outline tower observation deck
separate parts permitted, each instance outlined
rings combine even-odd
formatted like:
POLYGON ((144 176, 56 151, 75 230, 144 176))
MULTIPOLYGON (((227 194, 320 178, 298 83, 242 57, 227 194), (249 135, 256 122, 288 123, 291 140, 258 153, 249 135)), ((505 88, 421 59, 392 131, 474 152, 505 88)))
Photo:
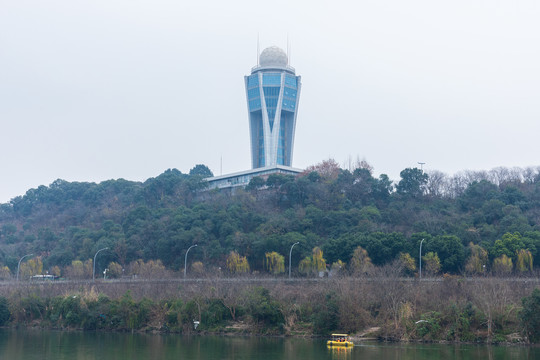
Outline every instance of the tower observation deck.
POLYGON ((251 75, 245 77, 245 82, 249 119, 251 146, 252 168, 272 167, 280 165, 290 167, 292 163, 296 119, 301 86, 301 76, 296 76, 294 67, 289 66, 287 54, 280 48, 273 46, 263 50, 259 57, 258 65, 251 69, 251 75))

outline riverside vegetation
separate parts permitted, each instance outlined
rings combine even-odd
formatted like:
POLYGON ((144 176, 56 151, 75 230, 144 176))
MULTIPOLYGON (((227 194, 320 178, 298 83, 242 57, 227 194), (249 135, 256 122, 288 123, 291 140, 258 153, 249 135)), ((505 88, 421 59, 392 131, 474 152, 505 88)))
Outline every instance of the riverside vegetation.
POLYGON ((364 334, 384 340, 403 341, 438 341, 494 343, 515 343, 538 342, 540 338, 540 293, 535 282, 518 282, 500 278, 470 279, 447 277, 440 281, 409 281, 396 276, 399 269, 395 264, 381 270, 385 273, 379 278, 350 278, 292 281, 268 281, 261 284, 259 280, 243 278, 240 282, 229 279, 208 279, 204 281, 161 282, 155 281, 136 282, 48 283, 6 284, 0 288, 0 325, 25 326, 60 329, 169 332, 188 334, 197 333, 246 334, 298 336, 325 335, 338 329, 353 334, 364 334), (196 330, 193 321, 200 321, 196 330))
MULTIPOLYGON (((185 251, 192 245, 199 245, 189 253, 189 274, 195 277, 219 276, 232 277, 245 275, 283 277, 291 245, 297 243, 292 258, 292 273, 297 278, 311 279, 322 275, 342 280, 329 282, 316 296, 302 287, 315 301, 302 302, 295 317, 313 333, 322 333, 317 316, 336 305, 351 302, 350 322, 357 321, 356 326, 346 326, 344 311, 337 318, 339 328, 356 332, 366 325, 378 324, 383 338, 448 339, 447 327, 452 322, 456 338, 492 340, 512 329, 512 333, 531 334, 530 326, 518 319, 523 299, 532 296, 532 284, 520 282, 516 286, 495 278, 481 281, 479 287, 500 283, 501 288, 491 287, 493 294, 504 290, 508 300, 500 306, 488 301, 482 306, 468 281, 452 280, 456 276, 487 278, 493 276, 535 277, 540 258, 540 168, 498 168, 488 171, 467 171, 451 176, 435 171, 425 172, 416 168, 403 169, 400 181, 393 182, 386 175, 374 176, 371 165, 360 161, 344 170, 332 159, 308 168, 298 176, 274 174, 264 178, 254 178, 246 188, 233 191, 208 190, 204 178, 213 175, 205 165, 197 165, 186 175, 174 169, 141 183, 118 179, 95 184, 57 180, 48 186, 41 186, 0 206, 0 279, 13 280, 22 256, 30 254, 20 265, 20 277, 26 281, 33 275, 50 274, 72 280, 91 278, 94 265, 99 277, 105 269, 109 278, 168 278, 183 270, 185 251), (419 275, 419 247, 422 241, 423 275, 446 277, 442 284, 452 283, 464 295, 453 302, 454 322, 448 320, 450 296, 438 296, 444 289, 440 283, 425 284, 412 281, 419 275), (387 292, 381 293, 366 279, 393 277, 393 281, 380 280, 376 285, 387 284, 387 292), (359 301, 365 293, 380 294, 379 300, 359 301), (432 300, 440 298, 441 304, 423 306, 424 296, 432 300), (403 280, 385 274, 396 268, 403 280), (346 295, 346 280, 357 292, 346 295), (395 284, 400 291, 386 304, 395 284), (108 248, 100 253, 95 265, 93 259, 97 250, 108 248), (386 320, 390 313, 392 327, 386 320)), ((67 313, 49 313, 66 299, 40 294, 22 299, 36 299, 37 310, 18 312, 25 308, 9 290, 6 296, 11 323, 49 322, 51 326, 89 327, 84 319, 66 323, 67 313)), ((268 299, 263 308, 279 308, 282 315, 270 326, 253 312, 257 307, 239 306, 222 321, 236 321, 236 310, 253 324, 258 322, 265 331, 289 333, 295 329, 285 308, 290 301, 273 288, 255 297, 249 288, 235 289, 246 298, 268 299)), ((122 298, 136 309, 142 306, 151 314, 158 313, 163 300, 168 308, 180 295, 175 293, 168 299, 129 297, 126 292, 112 296, 99 291, 95 299, 82 294, 93 294, 88 288, 75 297, 84 311, 101 311, 99 305, 114 312, 122 298)), ((184 329, 192 314, 185 309, 195 298, 182 297, 178 310, 177 325, 163 321, 167 328, 184 329)), ((203 309, 221 298, 209 295, 195 303, 202 321, 203 309)), ((138 326, 116 325, 103 319, 103 328, 144 328, 147 324, 138 326)), ((201 323, 203 331, 212 322, 207 319, 201 323)))

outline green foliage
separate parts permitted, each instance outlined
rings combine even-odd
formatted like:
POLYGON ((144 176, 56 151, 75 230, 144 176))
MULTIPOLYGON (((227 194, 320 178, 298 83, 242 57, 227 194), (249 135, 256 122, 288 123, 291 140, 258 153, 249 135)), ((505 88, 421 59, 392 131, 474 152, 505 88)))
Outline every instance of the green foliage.
POLYGON ((20 299, 20 306, 16 315, 19 321, 28 322, 38 319, 42 319, 46 313, 47 305, 44 299, 33 295, 32 296, 20 299))
POLYGON ((284 256, 279 254, 276 252, 270 252, 265 254, 265 267, 267 271, 273 274, 279 274, 284 272, 285 271, 284 264, 284 256))
POLYGON ((488 261, 488 252, 480 246, 476 245, 471 242, 469 246, 470 255, 465 267, 465 270, 470 274, 482 274, 485 272, 488 261))
MULTIPOLYGON (((523 310, 517 314, 518 304, 513 300, 512 291, 518 293, 529 287, 524 283, 517 287, 504 280, 490 279, 486 281, 464 282, 447 277, 445 281, 432 283, 428 286, 415 286, 412 292, 405 289, 409 282, 395 281, 358 282, 347 279, 336 279, 323 287, 331 286, 333 290, 327 293, 321 292, 322 287, 299 283, 273 287, 273 293, 262 287, 253 287, 253 283, 240 282, 231 289, 219 282, 201 284, 201 292, 184 291, 184 286, 177 287, 178 297, 172 299, 162 298, 135 300, 129 291, 118 298, 111 299, 101 294, 96 296, 95 286, 80 286, 80 292, 51 298, 25 297, 20 300, 18 290, 13 291, 8 305, 6 298, 0 297, 0 326, 10 321, 14 325, 38 326, 43 328, 129 331, 215 332, 228 331, 241 323, 248 326, 250 331, 261 334, 293 333, 304 331, 322 335, 338 331, 352 332, 381 324, 381 336, 393 336, 397 339, 411 339, 459 341, 505 341, 507 335, 518 332, 518 320, 532 343, 540 339, 540 291, 536 290, 522 301, 523 310), (193 329, 193 320, 201 321, 198 330, 193 329), (395 315, 396 322, 389 321, 395 315)), ((118 284, 110 284, 109 290, 118 290, 118 284)), ((155 289, 163 289, 162 283, 155 289)))
POLYGON ((441 270, 446 273, 455 273, 459 272, 460 268, 464 266, 465 258, 465 249, 461 241, 457 236, 451 235, 440 235, 432 238, 426 245, 426 250, 437 253, 441 264, 441 270))
POLYGON ((372 269, 373 265, 367 251, 360 246, 358 246, 354 251, 352 257, 350 261, 349 266, 351 273, 356 274, 365 274, 369 273, 372 269))
POLYGON ((232 318, 229 311, 224 305, 222 301, 218 299, 208 299, 204 305, 204 309, 202 309, 201 324, 201 329, 211 329, 219 325, 223 324, 232 318))
POLYGON ((428 252, 425 256, 421 257, 424 265, 424 271, 428 274, 433 275, 438 274, 441 268, 440 260, 437 253, 432 252, 428 252))
POLYGON ((340 260, 338 258, 338 261, 331 264, 331 275, 334 276, 338 276, 345 268, 346 264, 340 260))
POLYGON ((520 249, 517 253, 516 270, 520 272, 531 271, 533 270, 533 259, 532 255, 530 251, 524 249, 520 249))
POLYGON ((312 261, 310 257, 305 257, 304 259, 300 261, 299 265, 299 269, 300 273, 305 274, 310 274, 312 271, 312 261))
POLYGON ((319 247, 315 247, 312 251, 312 257, 306 257, 300 262, 299 267, 299 271, 304 274, 317 274, 321 271, 326 270, 326 261, 323 257, 323 251, 319 247))
POLYGON ((325 297, 324 301, 314 305, 313 313, 311 317, 314 333, 322 335, 327 335, 339 329, 338 328, 340 320, 340 315, 337 295, 334 293, 327 293, 325 297))
POLYGON ((416 270, 416 264, 414 259, 407 253, 400 253, 399 255, 399 259, 403 266, 406 273, 410 275, 414 274, 416 270))
POLYGON ((5 280, 9 279, 11 276, 11 272, 9 268, 10 267, 4 266, 0 263, 0 279, 5 280))
POLYGON ((68 326, 76 326, 80 324, 82 320, 82 309, 80 296, 74 295, 72 296, 67 296, 58 304, 57 313, 58 315, 63 317, 64 323, 68 326))
POLYGON ((257 176, 259 177, 253 177, 246 188, 246 190, 251 191, 257 190, 263 188, 266 184, 266 182, 263 177, 257 176))
POLYGON ((473 210, 481 208, 486 202, 496 197, 497 193, 497 186, 490 182, 486 180, 478 181, 474 181, 468 186, 463 195, 459 198, 459 202, 462 208, 468 210, 473 210))
MULTIPOLYGON (((324 252, 325 263, 333 264, 340 260, 350 264, 355 249, 360 246, 367 251, 374 266, 380 267, 392 262, 403 254, 408 254, 418 262, 418 242, 424 237, 427 252, 438 253, 442 272, 456 274, 465 271, 475 275, 486 263, 484 253, 463 246, 471 243, 487 251, 490 263, 504 254, 511 259, 517 270, 530 269, 530 261, 521 250, 529 251, 534 264, 540 264, 540 232, 535 221, 540 200, 540 178, 538 169, 525 169, 517 177, 514 170, 496 169, 491 172, 466 172, 453 176, 431 176, 419 169, 404 169, 396 187, 386 174, 374 178, 370 164, 359 162, 349 170, 341 169, 336 161, 329 159, 307 169, 305 173, 294 176, 279 174, 255 178, 245 191, 204 191, 208 184, 203 178, 212 175, 208 167, 198 164, 187 175, 173 168, 143 182, 133 182, 120 179, 94 183, 68 182, 60 179, 47 186, 40 186, 0 207, 0 260, 14 275, 20 256, 29 253, 42 255, 41 264, 24 261, 20 272, 23 278, 32 273, 50 273, 57 266, 64 277, 86 279, 91 275, 91 261, 97 249, 108 246, 110 250, 99 255, 96 266, 99 274, 110 263, 115 263, 110 276, 119 276, 118 263, 131 276, 129 264, 161 261, 158 278, 167 270, 182 270, 185 250, 194 243, 201 249, 190 255, 190 261, 203 263, 206 269, 225 268, 228 254, 239 248, 253 271, 265 271, 265 253, 287 254, 292 243, 300 241, 292 257, 293 269, 307 256, 313 261, 311 250, 315 245, 324 252)), ((301 266, 310 273, 315 271, 306 259, 301 266)))
POLYGON ((108 278, 118 278, 122 277, 123 273, 123 267, 119 264, 115 262, 111 262, 107 267, 108 270, 107 275, 108 278))
POLYGON ((440 320, 441 322, 441 313, 433 311, 421 315, 421 320, 417 324, 416 330, 418 335, 423 338, 433 340, 431 339, 436 339, 439 337, 439 333, 441 329, 440 320))
POLYGON ((400 172, 401 179, 396 188, 397 193, 414 197, 418 197, 423 195, 425 186, 427 183, 429 176, 421 170, 417 168, 407 168, 400 172))
POLYGON ((175 299, 177 300, 169 301, 165 302, 164 307, 167 311, 166 316, 166 323, 169 327, 174 328, 181 323, 182 319, 182 310, 184 305, 181 299, 175 299))
POLYGON ((207 166, 202 164, 198 164, 190 170, 189 175, 194 176, 194 175, 203 177, 204 178, 213 177, 213 173, 212 172, 207 166))
POLYGON ((23 279, 27 279, 35 275, 41 275, 43 272, 43 264, 41 258, 42 257, 36 257, 29 260, 20 264, 20 277, 23 279))
POLYGON ((476 315, 476 311, 471 303, 467 303, 464 307, 460 307, 457 303, 452 303, 448 309, 447 320, 448 324, 447 326, 448 330, 446 336, 446 340, 451 341, 470 341, 474 340, 474 336, 471 330, 471 323, 473 323, 476 315))
POLYGON ((280 329, 281 332, 284 321, 283 314, 280 309, 280 304, 271 298, 268 290, 261 287, 256 287, 247 294, 247 306, 249 313, 256 323, 262 323, 266 326, 280 329))
POLYGON ((505 233, 502 238, 495 241, 494 245, 491 250, 492 257, 500 257, 501 255, 505 255, 515 260, 518 253, 520 249, 525 249, 526 246, 520 233, 516 232, 517 233, 505 233))
POLYGON ((137 303, 132 299, 130 291, 127 291, 119 300, 111 302, 110 313, 111 322, 115 328, 124 329, 138 329, 145 325, 147 321, 152 303, 149 299, 144 299, 137 303))
POLYGON ((192 326, 193 319, 194 320, 202 321, 201 306, 201 299, 193 299, 186 302, 181 310, 181 322, 185 325, 192 326))
POLYGON ((228 257, 227 258, 227 263, 226 261, 227 269, 233 274, 240 274, 249 272, 250 269, 249 264, 246 257, 245 256, 241 256, 235 251, 231 251, 228 257))
MULTIPOLYGON (((136 275, 141 278, 145 278, 149 279, 154 278, 162 278, 165 274, 165 268, 161 260, 149 260, 146 262, 141 259, 137 259, 139 260, 130 263, 129 268, 132 275, 136 275)), ((117 268, 115 271, 119 273, 121 269, 117 268)))
POLYGON ((504 254, 499 257, 495 259, 494 258, 492 269, 494 273, 499 274, 509 274, 512 272, 513 268, 513 264, 512 259, 511 259, 504 254))
POLYGON ((393 232, 391 233, 375 232, 370 234, 361 240, 361 245, 366 249, 370 256, 374 265, 383 265, 392 261, 402 252, 407 252, 409 247, 406 237, 401 233, 393 232))
POLYGON ((526 334, 530 342, 535 343, 540 342, 540 289, 534 289, 531 295, 522 299, 523 308, 520 313, 520 319, 526 334))
POLYGON ((324 258, 323 257, 323 252, 319 247, 315 247, 313 250, 312 261, 312 266, 313 270, 318 272, 326 270, 326 262, 324 258))
POLYGON ((0 326, 3 326, 7 324, 10 319, 11 314, 8 301, 5 297, 0 297, 0 326))

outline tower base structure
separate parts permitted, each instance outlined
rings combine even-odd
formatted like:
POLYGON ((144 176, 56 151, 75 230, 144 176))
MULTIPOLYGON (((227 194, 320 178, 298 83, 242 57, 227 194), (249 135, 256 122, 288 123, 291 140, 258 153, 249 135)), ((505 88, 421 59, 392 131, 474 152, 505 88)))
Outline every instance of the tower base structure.
POLYGON ((220 189, 246 187, 253 178, 257 177, 261 177, 266 180, 270 174, 292 175, 295 176, 303 172, 305 170, 280 165, 270 167, 263 167, 230 174, 208 178, 204 179, 209 183, 209 189, 220 189))

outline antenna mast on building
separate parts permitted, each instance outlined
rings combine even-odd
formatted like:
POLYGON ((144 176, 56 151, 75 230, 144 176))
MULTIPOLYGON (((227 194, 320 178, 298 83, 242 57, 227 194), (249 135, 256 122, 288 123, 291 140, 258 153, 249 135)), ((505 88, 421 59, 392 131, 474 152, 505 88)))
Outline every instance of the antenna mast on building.
POLYGON ((257 35, 257 66, 261 65, 259 63, 260 52, 259 43, 259 32, 257 35))
POLYGON ((290 51, 289 38, 289 34, 287 34, 287 61, 288 63, 286 64, 290 66, 291 63, 290 58, 290 51))

